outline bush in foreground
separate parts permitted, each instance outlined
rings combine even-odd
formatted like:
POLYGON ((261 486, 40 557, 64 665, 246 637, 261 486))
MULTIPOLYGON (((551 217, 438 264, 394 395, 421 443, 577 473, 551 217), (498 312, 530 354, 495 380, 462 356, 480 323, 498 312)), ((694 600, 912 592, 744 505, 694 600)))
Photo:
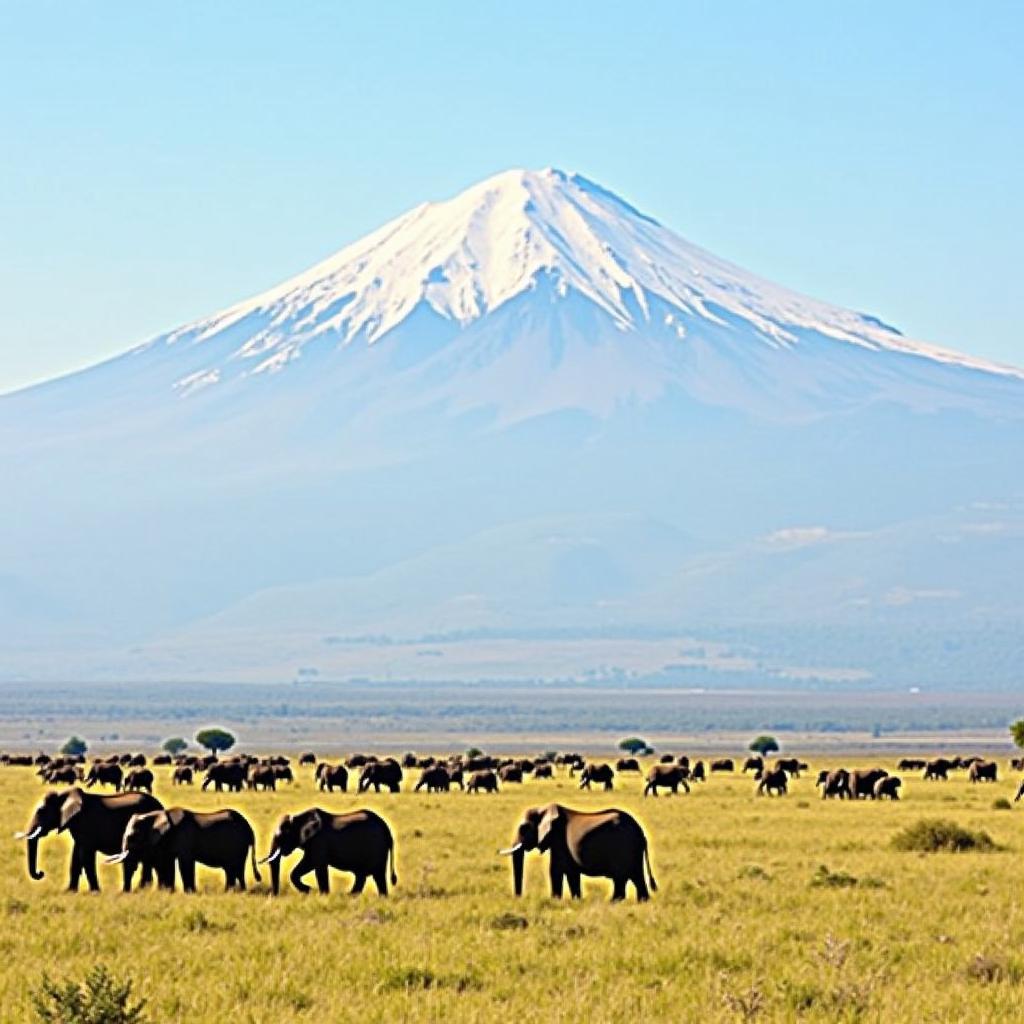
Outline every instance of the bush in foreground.
POLYGON ((980 830, 972 831, 946 819, 922 819, 899 832, 891 839, 891 844, 895 849, 906 852, 960 852, 971 851, 984 852, 996 849, 996 845, 988 833, 980 830))
POLYGON ((143 1012, 145 1000, 132 1004, 132 982, 128 979, 120 981, 112 977, 104 965, 95 965, 81 983, 70 981, 60 985, 44 975, 39 986, 32 994, 32 1001, 38 1021, 48 1024, 147 1024, 143 1012))

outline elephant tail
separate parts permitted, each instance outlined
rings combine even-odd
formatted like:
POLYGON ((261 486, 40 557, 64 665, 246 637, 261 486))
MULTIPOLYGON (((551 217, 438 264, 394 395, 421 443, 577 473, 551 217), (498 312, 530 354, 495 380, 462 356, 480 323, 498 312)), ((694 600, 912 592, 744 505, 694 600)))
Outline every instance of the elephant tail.
POLYGON ((252 869, 255 881, 259 882, 263 881, 261 875, 258 869, 258 863, 256 855, 256 847, 255 836, 250 846, 250 854, 252 869))
POLYGON ((645 841, 644 848, 644 859, 648 876, 650 889, 654 892, 658 892, 658 887, 652 871, 648 844, 645 841))
POLYGON ((398 880, 397 876, 396 861, 396 851, 393 839, 392 841, 389 853, 390 861, 390 884, 393 886, 397 885, 398 880))

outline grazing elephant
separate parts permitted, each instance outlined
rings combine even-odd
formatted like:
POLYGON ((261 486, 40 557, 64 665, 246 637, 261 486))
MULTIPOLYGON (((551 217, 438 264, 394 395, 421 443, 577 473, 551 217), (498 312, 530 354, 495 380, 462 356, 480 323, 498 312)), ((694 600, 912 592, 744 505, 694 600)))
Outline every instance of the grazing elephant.
MULTIPOLYGON (((151 795, 136 793, 102 796, 88 793, 77 787, 69 790, 49 792, 38 805, 25 832, 16 834, 18 838, 27 840, 28 873, 33 880, 41 880, 45 874, 37 868, 38 840, 53 831, 69 833, 73 842, 70 863, 69 891, 77 891, 81 875, 84 871, 90 889, 96 892, 100 889, 96 871, 96 853, 115 854, 121 850, 121 841, 129 819, 135 814, 162 809, 162 803, 151 795)), ((123 862, 123 890, 129 892, 133 873, 138 863, 134 857, 123 862)), ((152 864, 143 860, 142 885, 149 884, 152 874, 152 864)))
POLYGON ((79 770, 73 766, 61 766, 63 767, 41 769, 42 778, 41 780, 44 785, 74 785, 81 780, 81 774, 79 770))
POLYGON ((124 774, 120 765, 116 763, 100 762, 94 762, 85 778, 84 783, 88 788, 95 784, 112 786, 116 791, 121 789, 124 774))
POLYGON ((193 771, 191 767, 183 765, 175 768, 172 777, 172 784, 176 786, 181 785, 193 785, 193 771))
POLYGON ((733 772, 736 768, 733 760, 729 758, 721 759, 713 760, 710 765, 710 770, 712 773, 725 772, 733 772))
POLYGON ((889 799, 895 801, 900 800, 899 791, 902 785, 901 779, 895 776, 888 776, 888 775, 877 780, 874 786, 873 795, 875 799, 889 799))
POLYGON ((670 765, 659 763, 651 767, 647 773, 646 782, 643 792, 644 797, 651 795, 657 797, 657 791, 658 787, 671 789, 673 794, 677 794, 681 785, 688 794, 690 789, 687 779, 690 771, 677 764, 670 765))
POLYGON ((372 785, 375 792, 379 793, 382 785, 386 787, 393 793, 400 793, 400 784, 403 778, 403 773, 400 765, 395 759, 389 758, 384 760, 367 764, 361 774, 358 788, 360 793, 366 792, 372 785))
POLYGON ((178 807, 172 808, 133 815, 129 820, 124 833, 121 852, 108 858, 106 863, 119 863, 130 858, 147 859, 153 862, 161 888, 174 889, 176 867, 180 874, 184 891, 196 892, 196 863, 225 871, 225 888, 246 890, 245 873, 247 855, 251 860, 255 881, 262 881, 256 864, 254 831, 246 818, 236 810, 226 809, 209 812, 197 812, 178 807))
POLYGON ((902 758, 897 765, 897 770, 902 771, 910 771, 921 770, 926 767, 926 761, 922 759, 910 758, 902 758))
POLYGON ((948 773, 953 764, 945 758, 938 758, 931 761, 926 762, 923 778, 926 780, 939 780, 946 781, 948 778, 948 773))
POLYGON ((127 791, 145 791, 151 793, 153 792, 154 776, 152 770, 145 768, 135 768, 127 773, 124 778, 122 784, 122 790, 127 791))
POLYGON ((640 772, 641 768, 638 759, 631 757, 620 758, 616 761, 615 768, 615 772, 640 772))
POLYGON ((764 770, 764 759, 760 756, 750 756, 745 759, 742 770, 744 774, 749 771, 753 771, 756 775, 764 770))
POLYGON ((613 790, 613 784, 614 772, 609 764, 591 764, 587 763, 580 774, 580 789, 590 789, 593 782, 602 783, 605 791, 613 790))
POLYGON ((511 783, 521 784, 523 781, 523 772, 517 765, 506 765, 499 770, 499 777, 502 783, 506 784, 511 783))
POLYGON ((822 799, 832 798, 845 799, 853 799, 850 781, 850 774, 845 768, 831 771, 825 770, 820 771, 816 784, 821 790, 822 799))
POLYGON ((875 788, 878 781, 888 777, 888 772, 880 767, 872 769, 858 770, 850 772, 850 787, 854 799, 875 799, 875 788))
POLYGON ((270 863, 273 894, 279 894, 280 861, 299 848, 304 855, 289 875, 293 886, 304 894, 311 890, 302 880, 309 872, 314 871, 319 891, 323 894, 329 893, 329 868, 353 873, 355 877, 352 893, 362 892, 367 878, 372 878, 381 897, 388 894, 388 863, 390 858, 390 885, 397 885, 394 839, 387 823, 371 810, 359 810, 342 814, 332 814, 317 807, 297 814, 286 815, 281 819, 274 834, 269 854, 259 863, 270 863))
POLYGON ((339 788, 343 793, 347 793, 349 773, 345 765, 332 766, 324 761, 317 765, 315 775, 319 790, 333 792, 335 788, 339 788))
POLYGON ((552 764, 538 764, 534 771, 534 779, 550 779, 554 777, 552 764))
POLYGON ((225 789, 232 792, 241 792, 246 781, 247 771, 247 766, 235 761, 229 762, 218 762, 210 765, 207 769, 201 789, 205 791, 212 783, 218 793, 225 789))
POLYGON ((449 792, 451 785, 451 780, 447 769, 441 765, 433 765, 423 770, 413 790, 418 792, 421 788, 426 788, 428 793, 449 792))
POLYGON ((784 796, 788 791, 789 776, 786 771, 779 769, 763 771, 756 791, 757 795, 770 795, 784 796))
POLYGON ((299 766, 316 765, 316 757, 314 753, 308 751, 300 754, 299 761, 299 766))
POLYGON ((512 857, 515 896, 522 896, 525 853, 534 849, 550 854, 550 880, 552 897, 560 898, 566 882, 572 898, 581 898, 581 876, 610 878, 613 882, 613 901, 625 899, 627 883, 633 883, 639 902, 649 899, 648 880, 651 890, 656 891, 657 886, 651 869, 647 839, 641 827, 634 818, 624 811, 613 809, 584 813, 555 803, 527 810, 518 826, 514 845, 500 854, 512 857))
POLYGON ((998 771, 996 762, 987 762, 976 760, 970 764, 968 778, 971 783, 986 782, 996 782, 998 771))
POLYGON ((465 790, 470 793, 487 792, 495 793, 499 792, 499 784, 497 775, 494 771, 488 770, 474 772, 470 777, 465 790))
POLYGON ((275 767, 270 765, 258 765, 251 768, 248 773, 247 784, 248 789, 254 791, 261 789, 265 791, 276 791, 277 776, 275 767))

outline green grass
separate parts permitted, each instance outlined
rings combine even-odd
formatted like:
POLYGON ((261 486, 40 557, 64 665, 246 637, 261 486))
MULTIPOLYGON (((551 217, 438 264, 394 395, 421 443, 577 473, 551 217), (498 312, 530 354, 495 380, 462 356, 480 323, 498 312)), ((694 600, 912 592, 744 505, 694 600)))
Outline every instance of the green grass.
MULTIPOLYGON (((1013 798, 1015 781, 972 787, 959 772, 946 784, 907 779, 901 803, 819 801, 811 772, 782 799, 756 798, 751 778, 715 776, 688 796, 641 799, 642 779, 626 775, 614 793, 579 793, 568 776, 506 788, 502 795, 320 795, 304 767, 295 786, 270 794, 220 795, 170 787, 168 770, 157 768, 160 799, 202 809, 233 805, 251 818, 264 853, 272 824, 281 813, 316 803, 331 809, 371 806, 387 817, 397 835, 399 884, 389 899, 346 895, 350 877, 333 874, 331 896, 268 893, 224 894, 221 874, 201 874, 199 895, 117 892, 118 869, 102 867, 103 894, 66 894, 67 848, 63 838, 45 839, 41 848, 46 880, 33 884, 25 873, 23 845, 6 838, 0 845, 0 1022, 32 1021, 31 993, 45 971, 56 982, 79 981, 98 963, 131 980, 151 1022, 228 1020, 251 1024, 317 1021, 771 1021, 1002 1021, 1024 1018, 1024 902, 1020 897, 1024 813, 994 812, 993 798, 1013 798), (524 806, 553 800, 580 807, 620 806, 636 814, 648 830, 659 891, 647 905, 608 903, 609 884, 592 880, 581 903, 548 899, 543 859, 528 857, 527 895, 515 901, 507 861, 497 857, 524 806), (892 838, 923 819, 942 819, 992 836, 996 850, 932 855, 897 851, 892 838)), ((0 835, 23 827, 43 789, 30 769, 0 769, 0 835)), ((811 758, 813 768, 838 763, 811 758)))

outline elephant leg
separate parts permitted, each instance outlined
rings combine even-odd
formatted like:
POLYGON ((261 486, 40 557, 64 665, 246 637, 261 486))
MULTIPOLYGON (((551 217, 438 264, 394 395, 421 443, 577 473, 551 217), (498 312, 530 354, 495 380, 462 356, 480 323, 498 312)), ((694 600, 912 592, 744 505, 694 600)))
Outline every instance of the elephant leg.
POLYGON ((349 894, 358 894, 362 892, 364 888, 367 879, 367 875, 356 871, 352 888, 349 894))
POLYGON ((96 851, 93 849, 82 852, 81 859, 83 868, 91 891, 96 892, 100 891, 100 887, 97 874, 96 865, 96 851))
POLYGON ((329 894, 329 868, 326 863, 317 866, 315 870, 315 875, 319 892, 324 895, 329 894))
POLYGON ((551 894, 553 898, 560 899, 562 896, 565 874, 560 863, 552 858, 549 871, 550 878, 551 894))
POLYGON ((182 881, 182 887, 185 892, 196 892, 195 873, 195 861, 190 858, 179 858, 179 869, 182 881))
POLYGON ((644 865, 642 855, 631 880, 636 890, 638 902, 644 902, 648 900, 650 896, 644 870, 644 865))
POLYGON ((81 854, 77 842, 72 847, 70 863, 70 870, 68 890, 71 892, 77 892, 82 868, 81 854))
POLYGON ((304 855, 292 871, 290 877, 292 884, 299 892, 306 893, 310 892, 310 887, 303 880, 304 876, 313 870, 314 865, 304 855))
POLYGON ((616 902, 624 900, 626 895, 626 889, 627 879, 622 876, 615 876, 613 879, 613 893, 611 898, 612 902, 616 902))
POLYGON ((574 867, 566 870, 566 876, 571 897, 578 900, 582 898, 581 878, 581 874, 579 870, 574 867))
POLYGON ((378 870, 373 873, 373 880, 380 896, 385 897, 388 895, 388 876, 386 866, 382 865, 378 870))

